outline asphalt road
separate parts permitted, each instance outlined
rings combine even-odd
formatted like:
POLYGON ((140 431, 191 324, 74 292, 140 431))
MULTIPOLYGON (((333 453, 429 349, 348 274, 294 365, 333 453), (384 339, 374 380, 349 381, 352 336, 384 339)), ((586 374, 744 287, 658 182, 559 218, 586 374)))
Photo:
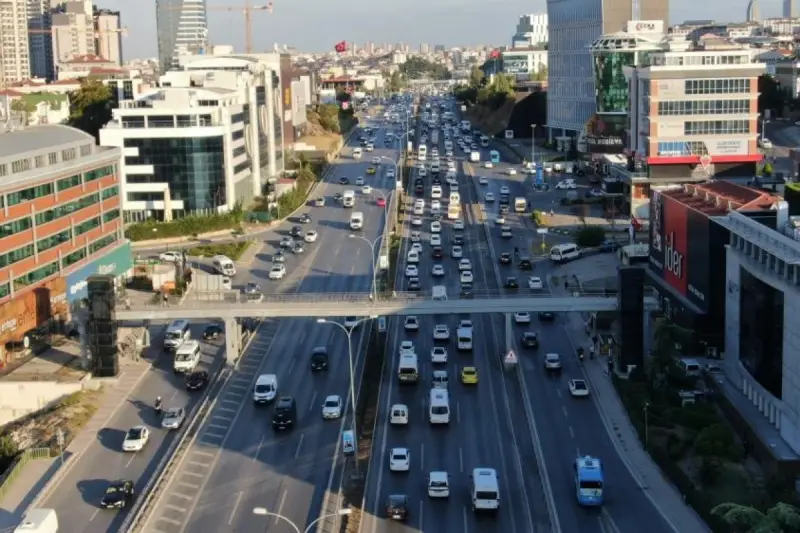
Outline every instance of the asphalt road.
MULTIPOLYGON (((349 419, 322 421, 321 405, 326 395, 336 394, 347 400, 349 383, 347 336, 339 327, 310 319, 286 319, 260 328, 222 394, 210 417, 174 475, 150 517, 147 530, 154 533, 249 531, 289 532, 294 530, 285 522, 252 514, 253 507, 263 507, 283 515, 301 528, 318 517, 329 486, 337 490, 341 472, 337 460, 337 447, 344 424, 350 424, 349 419), (277 374, 279 394, 295 397, 299 421, 293 431, 275 432, 271 426, 271 406, 256 406, 249 397, 258 376, 265 373, 277 374), (309 364, 312 349, 318 346, 327 346, 330 358, 329 371, 312 374, 309 364)), ((384 149, 383 130, 378 133, 375 153, 366 153, 361 161, 351 160, 349 147, 314 194, 326 196, 326 207, 309 209, 315 220, 304 228, 319 231, 319 241, 308 245, 305 254, 287 257, 287 277, 279 281, 268 281, 271 253, 277 249, 277 241, 295 222, 287 222, 273 232, 266 246, 247 271, 238 273, 234 283, 259 282, 264 292, 368 292, 372 281, 370 245, 360 239, 350 238, 349 222, 352 211, 364 212, 366 223, 359 235, 373 242, 382 232, 385 209, 376 205, 377 193, 367 197, 358 193, 355 209, 346 209, 332 201, 333 194, 349 189, 361 190, 353 184, 356 176, 365 176, 366 182, 386 197, 395 183, 384 174, 391 165, 385 158, 377 176, 365 175, 373 157, 382 155, 395 160, 397 152, 384 149), (349 177, 352 183, 346 187, 337 183, 341 176, 349 177)), ((357 375, 361 373, 365 326, 354 331, 353 341, 357 375)))
MULTIPOLYGON (((533 445, 514 379, 504 373, 501 360, 505 345, 503 316, 477 315, 466 317, 448 315, 421 318, 419 332, 406 333, 398 319, 390 322, 391 343, 396 346, 403 340, 412 340, 419 356, 421 380, 416 385, 399 387, 397 380, 397 358, 394 354, 382 377, 378 424, 367 486, 367 511, 362 532, 394 531, 549 531, 549 523, 533 454, 533 445), (452 339, 446 343, 449 363, 440 366, 448 371, 452 421, 447 427, 432 427, 427 420, 427 406, 432 374, 435 368, 430 361, 430 349, 435 343, 432 334, 435 324, 448 324, 452 339), (472 513, 468 490, 470 472, 477 467, 496 468, 500 481, 502 507, 497 517, 481 517, 472 513), (450 477, 451 498, 445 501, 429 500, 427 493, 427 474, 433 470, 446 470, 450 477), (409 496, 409 521, 403 525, 388 521, 384 512, 388 495, 400 493, 409 496), (457 352, 454 337, 461 318, 472 318, 474 326, 473 352, 457 352), (397 446, 409 448, 411 455, 411 470, 407 473, 393 473, 388 470, 388 450, 397 446), (411 423, 406 427, 390 426, 387 421, 390 405, 401 402, 409 406, 411 423), (462 366, 476 366, 479 373, 479 385, 460 384, 459 373, 462 366)), ((466 227, 464 256, 472 261, 476 289, 497 288, 483 228, 477 220, 479 211, 466 179, 461 177, 459 188, 466 227)), ((444 283, 449 294, 457 297, 460 285, 457 260, 449 257, 451 239, 455 231, 450 221, 443 220, 442 238, 446 257, 438 261, 431 258, 429 242, 431 216, 425 216, 422 236, 423 250, 419 267, 423 291, 444 283), (435 262, 445 266, 445 278, 432 278, 430 270, 435 262)), ((406 226, 402 258, 410 245, 406 226)), ((404 260, 399 273, 401 287, 405 285, 404 260)))
MULTIPOLYGON (((132 394, 104 428, 99 431, 96 439, 71 468, 54 493, 42 503, 42 507, 56 509, 61 529, 68 532, 104 533, 118 530, 127 513, 100 509, 99 503, 109 483, 121 479, 133 480, 140 491, 148 482, 160 460, 168 450, 176 435, 174 430, 160 429, 160 419, 153 410, 153 402, 157 396, 162 396, 165 407, 185 407, 188 412, 197 402, 203 393, 185 391, 183 376, 172 373, 171 358, 162 356, 132 394), (146 425, 151 431, 149 442, 142 451, 133 453, 123 452, 121 448, 127 429, 137 425, 146 425)), ((212 370, 220 364, 222 340, 211 343, 202 342, 201 368, 212 370)), ((158 353, 163 351, 163 334, 153 333, 150 349, 158 353)), ((204 324, 192 325, 192 337, 200 339, 204 324)))

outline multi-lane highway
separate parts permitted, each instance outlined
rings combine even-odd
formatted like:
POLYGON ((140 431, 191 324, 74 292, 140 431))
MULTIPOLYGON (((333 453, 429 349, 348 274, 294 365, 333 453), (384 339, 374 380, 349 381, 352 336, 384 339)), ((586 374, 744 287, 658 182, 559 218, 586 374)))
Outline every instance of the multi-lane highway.
MULTIPOLYGON (((318 517, 329 485, 337 492, 340 472, 336 464, 339 436, 349 417, 338 420, 322 420, 321 406, 326 396, 335 394, 348 399, 349 372, 347 339, 341 328, 309 319, 281 320, 273 329, 257 332, 255 340, 247 350, 194 443, 186 453, 150 515, 146 530, 155 533, 247 531, 293 531, 292 527, 279 519, 253 515, 252 508, 261 507, 284 516, 302 528, 318 517), (277 374, 279 396, 290 395, 296 400, 298 419, 293 430, 277 433, 271 426, 272 407, 253 404, 251 396, 255 381, 260 374, 277 374), (329 370, 312 374, 310 360, 314 347, 328 348, 329 370)), ((287 221, 269 239, 268 246, 247 271, 237 275, 236 283, 255 282, 266 292, 368 292, 371 282, 372 255, 370 247, 363 239, 350 238, 349 218, 354 211, 364 212, 365 224, 359 235, 373 242, 383 231, 385 208, 377 205, 378 198, 388 198, 396 182, 386 174, 398 152, 384 147, 385 128, 377 128, 375 150, 360 161, 351 159, 352 146, 343 150, 343 156, 312 195, 326 197, 326 206, 307 209, 314 221, 303 228, 319 232, 318 242, 307 244, 305 253, 295 256, 290 253, 286 260, 287 276, 281 281, 267 280, 272 254, 277 248, 279 239, 297 222, 287 221), (348 189, 358 191, 355 208, 346 210, 332 198, 348 189), (362 175, 375 192, 365 196, 353 182, 362 175), (369 166, 378 166, 378 173, 371 177, 365 172, 369 166), (372 165, 372 157, 383 157, 380 165, 372 165), (350 185, 339 185, 342 176, 350 179, 350 185)), ((361 327, 353 333, 356 373, 360 375, 366 327, 361 327)))
MULTIPOLYGON (((95 533, 118 531, 126 513, 109 510, 101 510, 99 504, 109 483, 120 479, 133 480, 139 491, 146 484, 158 463, 171 446, 176 434, 174 430, 161 429, 160 418, 154 411, 154 400, 159 396, 163 397, 164 408, 183 407, 190 412, 203 392, 190 392, 185 389, 182 376, 173 374, 171 360, 162 357, 142 380, 133 393, 98 433, 96 438, 70 468, 56 490, 40 505, 57 511, 59 522, 64 531, 81 531, 95 533), (151 434, 149 441, 141 452, 122 452, 122 443, 129 428, 142 424, 150 428, 151 434)), ((222 341, 202 342, 201 367, 213 371, 219 365, 222 341)), ((163 350, 163 326, 153 329, 151 350, 157 355, 163 350)), ((192 337, 200 339, 203 329, 203 324, 192 325, 192 337)))

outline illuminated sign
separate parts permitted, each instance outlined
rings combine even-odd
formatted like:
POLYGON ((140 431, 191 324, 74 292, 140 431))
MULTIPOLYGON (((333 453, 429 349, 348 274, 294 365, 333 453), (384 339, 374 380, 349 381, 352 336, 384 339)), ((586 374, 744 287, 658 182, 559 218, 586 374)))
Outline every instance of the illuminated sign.
POLYGON ((664 267, 667 271, 672 273, 677 279, 682 279, 683 273, 684 255, 675 248, 675 233, 671 232, 666 238, 666 242, 664 258, 664 267))
POLYGON ((653 20, 649 21, 628 21, 626 27, 626 33, 664 33, 664 22, 660 20, 653 20))

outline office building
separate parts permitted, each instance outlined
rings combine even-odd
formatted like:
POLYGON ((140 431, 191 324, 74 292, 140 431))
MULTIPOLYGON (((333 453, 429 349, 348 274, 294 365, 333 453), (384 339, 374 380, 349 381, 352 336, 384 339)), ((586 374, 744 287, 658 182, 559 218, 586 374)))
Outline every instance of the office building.
POLYGON ((56 71, 61 68, 61 64, 69 61, 78 56, 96 56, 95 28, 91 0, 65 2, 54 9, 51 16, 52 32, 52 43, 56 71))
MULTIPOLYGON (((501 52, 502 64, 502 69, 504 73, 514 76, 525 81, 529 80, 531 76, 540 73, 546 74, 548 54, 546 50, 541 48, 527 47, 519 47, 505 50, 501 52)), ((540 81, 546 82, 546 78, 540 81)))
POLYGON ((788 19, 797 18, 799 14, 797 8, 797 0, 783 0, 782 13, 783 18, 788 19))
POLYGON ((749 0, 747 4, 745 16, 745 20, 748 22, 756 22, 760 21, 760 13, 758 4, 758 0, 749 0))
POLYGON ((27 0, 27 7, 29 50, 31 77, 49 80, 55 79, 55 73, 53 59, 53 38, 51 30, 51 0, 27 0))
POLYGON ((159 62, 162 73, 171 70, 179 69, 179 57, 188 54, 204 53, 208 48, 208 33, 206 4, 205 0, 156 0, 156 18, 159 62))
POLYGON ((29 79, 31 75, 28 24, 27 0, 2 0, 0 4, 0 52, 0 86, 29 79))
POLYGON ((52 322, 68 322, 73 306, 80 306, 86 290, 80 283, 91 273, 123 275, 131 268, 131 252, 123 233, 117 169, 121 151, 97 146, 93 137, 76 129, 60 125, 45 125, 4 133, 0 146, 0 314, 0 367, 12 360, 20 351, 32 348, 45 337, 52 322))
POLYGON ((121 66, 123 63, 122 43, 123 31, 121 24, 120 12, 95 8, 93 14, 96 41, 95 46, 97 55, 111 62, 117 66, 121 66))
POLYGON ((567 136, 573 137, 578 135, 597 110, 591 44, 601 36, 622 30, 628 20, 660 21, 667 26, 669 2, 660 0, 548 0, 548 107, 547 112, 549 129, 551 138, 567 136))
POLYGON ((548 21, 548 15, 546 14, 530 14, 520 16, 518 22, 515 33, 512 37, 511 44, 512 48, 524 48, 537 46, 547 43, 549 38, 548 21))

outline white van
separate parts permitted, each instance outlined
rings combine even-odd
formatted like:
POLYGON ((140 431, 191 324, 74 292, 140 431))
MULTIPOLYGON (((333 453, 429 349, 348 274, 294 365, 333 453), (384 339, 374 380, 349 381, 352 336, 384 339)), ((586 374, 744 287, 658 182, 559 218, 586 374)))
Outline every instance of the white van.
POLYGON ((355 199, 355 192, 352 190, 347 190, 343 193, 342 202, 343 206, 349 208, 354 207, 355 199))
POLYGON ((355 148, 353 152, 353 159, 361 159, 363 154, 362 150, 359 146, 358 148, 355 148))
POLYGON ((213 257, 213 266, 216 271, 220 274, 230 277, 234 276, 236 272, 235 266, 232 260, 226 256, 222 255, 218 255, 213 257))
POLYGON ((274 400, 277 394, 278 387, 277 376, 273 374, 263 374, 258 377, 253 390, 253 403, 266 403, 274 400))
POLYGON ((434 199, 441 199, 442 197, 442 187, 438 185, 433 185, 431 189, 431 198, 434 199))
POLYGON ((498 477, 495 469, 487 468, 475 468, 470 477, 470 493, 472 504, 473 512, 488 511, 496 512, 499 507, 499 488, 498 477))
POLYGON ((447 390, 439 388, 435 388, 430 391, 429 410, 429 420, 431 424, 449 424, 450 418, 449 394, 447 390))
POLYGON ((677 361, 678 366, 686 376, 697 377, 702 374, 702 367, 700 363, 696 359, 688 358, 682 358, 677 361))
POLYGON ((446 286, 442 285, 433 286, 432 293, 432 299, 436 301, 445 301, 449 298, 447 298, 446 286))
POLYGON ((196 340, 187 340, 177 349, 174 355, 173 368, 174 372, 189 373, 193 371, 199 362, 200 358, 200 343, 196 340))
POLYGON ((416 250, 409 250, 408 254, 407 255, 407 263, 411 264, 412 263, 419 263, 420 258, 419 256, 419 252, 416 250))
POLYGON ((418 379, 419 373, 418 358, 416 354, 408 352, 405 352, 400 355, 400 359, 398 367, 398 378, 401 383, 416 383, 418 379))
POLYGON ((350 228, 353 230, 358 230, 362 229, 364 221, 364 214, 361 212, 355 212, 351 214, 350 223, 350 228))
POLYGON ((472 328, 461 327, 457 329, 457 349, 467 351, 472 350, 473 342, 473 333, 472 328))
POLYGON ((574 244, 571 243, 567 244, 560 244, 552 247, 550 251, 550 260, 557 263, 565 262, 579 258, 581 254, 580 249, 574 244))
POLYGON ((164 348, 167 350, 175 350, 185 341, 191 338, 191 334, 189 321, 184 319, 178 319, 169 324, 165 333, 164 340, 164 348))

